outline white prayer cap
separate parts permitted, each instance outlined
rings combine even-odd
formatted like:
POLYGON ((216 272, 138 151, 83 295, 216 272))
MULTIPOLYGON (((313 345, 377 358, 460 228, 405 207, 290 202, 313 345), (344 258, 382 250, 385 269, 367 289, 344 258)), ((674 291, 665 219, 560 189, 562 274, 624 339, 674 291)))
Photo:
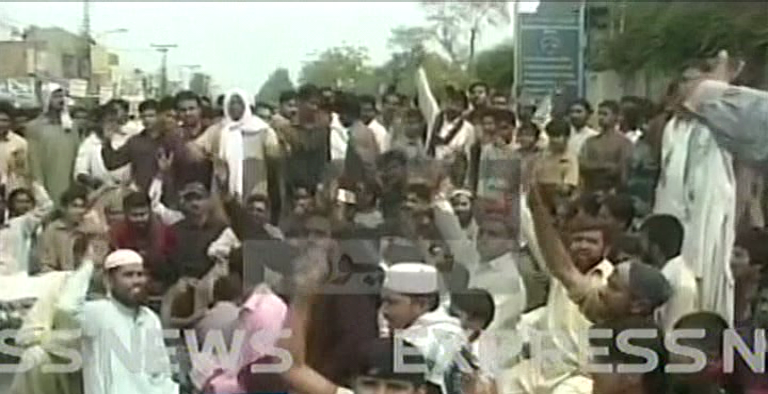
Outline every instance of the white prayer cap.
POLYGON ((455 189, 450 195, 450 199, 458 198, 459 197, 467 197, 465 198, 473 199, 473 192, 467 189, 455 189))
POLYGON ((135 264, 143 264, 143 258, 136 252, 132 250, 125 249, 121 249, 113 252, 109 254, 106 258, 104 265, 104 270, 107 271, 117 267, 135 264))
POLYGON ((408 294, 430 294, 438 292, 439 288, 438 272, 435 267, 422 263, 409 263, 398 263, 391 266, 387 269, 383 286, 384 288, 397 293, 408 294))

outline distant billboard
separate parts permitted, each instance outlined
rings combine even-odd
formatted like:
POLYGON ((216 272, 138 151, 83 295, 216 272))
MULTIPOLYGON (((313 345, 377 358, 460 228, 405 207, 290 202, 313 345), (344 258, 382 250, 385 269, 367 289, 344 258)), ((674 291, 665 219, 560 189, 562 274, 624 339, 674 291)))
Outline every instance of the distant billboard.
POLYGON ((539 100, 550 95, 557 98, 569 101, 584 95, 584 65, 582 38, 583 40, 581 17, 578 13, 539 14, 519 14, 519 20, 520 86, 520 92, 523 97, 539 100))

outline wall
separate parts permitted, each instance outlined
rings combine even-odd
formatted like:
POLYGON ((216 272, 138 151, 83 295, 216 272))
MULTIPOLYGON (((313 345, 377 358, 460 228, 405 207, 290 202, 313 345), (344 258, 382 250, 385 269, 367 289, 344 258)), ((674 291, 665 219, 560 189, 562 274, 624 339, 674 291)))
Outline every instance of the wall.
POLYGON ((17 41, 5 41, 0 43, 0 57, 3 61, 0 61, 0 78, 17 77, 27 76, 32 70, 28 69, 27 54, 28 43, 17 41))
POLYGON ((42 28, 32 27, 26 31, 26 40, 44 46, 47 52, 41 76, 53 79, 62 79, 81 78, 89 74, 90 63, 86 56, 87 51, 86 42, 83 38, 77 35, 60 28, 42 28))
POLYGON ((591 103, 595 104, 601 101, 610 99, 617 100, 624 96, 633 96, 646 97, 655 102, 659 101, 666 90, 668 84, 671 80, 670 76, 664 73, 653 72, 642 70, 629 75, 620 75, 613 70, 597 72, 587 72, 586 81, 587 98, 591 103))

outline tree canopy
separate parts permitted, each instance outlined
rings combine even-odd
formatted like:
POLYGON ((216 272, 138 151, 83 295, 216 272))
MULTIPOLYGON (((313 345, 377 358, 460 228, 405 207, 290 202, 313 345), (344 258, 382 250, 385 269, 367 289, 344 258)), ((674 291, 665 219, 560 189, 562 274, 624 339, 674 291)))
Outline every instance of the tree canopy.
POLYGON ((377 90, 373 67, 369 64, 370 60, 367 47, 339 46, 330 48, 322 52, 314 59, 304 64, 299 79, 302 84, 310 83, 321 87, 325 86, 359 92, 367 92, 377 90))
POLYGON ((748 57, 757 50, 764 50, 768 43, 768 8, 765 3, 749 2, 730 3, 726 2, 626 2, 624 10, 619 14, 612 12, 611 18, 621 18, 623 29, 607 41, 602 60, 598 58, 598 63, 610 68, 627 72, 645 68, 668 70, 679 68, 688 60, 711 56, 720 49, 727 49, 732 53, 748 57))
POLYGON ((463 89, 477 75, 481 75, 483 80, 498 89, 506 90, 511 86, 513 78, 513 50, 511 44, 505 43, 478 53, 471 67, 467 67, 467 61, 473 57, 474 43, 484 26, 509 22, 505 1, 490 1, 467 3, 452 3, 425 1, 422 5, 432 26, 402 26, 392 29, 388 44, 392 54, 389 60, 378 66, 371 64, 367 49, 363 47, 343 46, 330 48, 314 56, 312 60, 305 63, 299 78, 300 82, 348 90, 358 93, 373 94, 381 93, 384 88, 393 88, 403 94, 411 96, 416 93, 415 76, 419 66, 423 66, 436 95, 440 95, 448 83, 463 89))
POLYGON ((477 55, 475 67, 475 74, 490 86, 498 90, 504 91, 508 91, 511 87, 514 81, 514 48, 512 43, 505 42, 489 49, 481 52, 477 55))
POLYGON ((257 100, 272 103, 277 103, 281 92, 294 89, 294 85, 290 78, 288 70, 284 68, 278 68, 268 78, 261 87, 257 95, 257 100))

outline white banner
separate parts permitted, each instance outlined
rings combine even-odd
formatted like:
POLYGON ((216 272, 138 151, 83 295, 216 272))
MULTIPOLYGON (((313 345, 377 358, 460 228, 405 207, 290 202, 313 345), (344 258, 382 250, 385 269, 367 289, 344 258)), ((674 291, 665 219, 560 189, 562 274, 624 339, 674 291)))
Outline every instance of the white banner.
POLYGON ((77 98, 83 98, 87 96, 88 81, 83 79, 70 79, 68 82, 68 86, 69 96, 77 98))
POLYGON ((110 100, 112 99, 114 95, 113 88, 109 86, 102 86, 99 90, 99 104, 101 105, 105 104, 110 100))

